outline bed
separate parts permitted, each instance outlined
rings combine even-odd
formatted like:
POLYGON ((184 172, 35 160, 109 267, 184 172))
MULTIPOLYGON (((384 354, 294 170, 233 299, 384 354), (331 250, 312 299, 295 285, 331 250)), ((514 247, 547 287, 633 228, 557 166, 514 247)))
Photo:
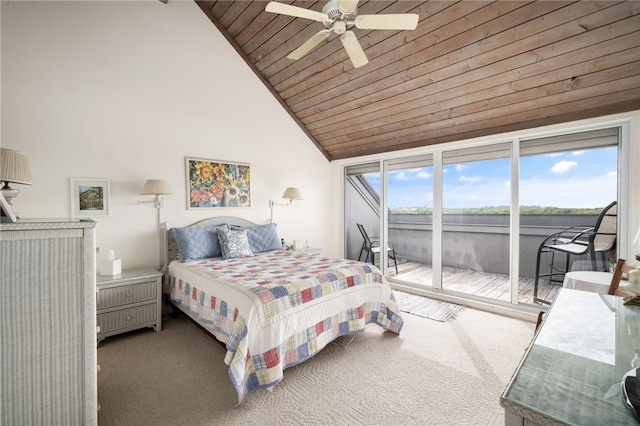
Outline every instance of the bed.
POLYGON ((229 376, 236 391, 239 405, 254 391, 274 386, 282 380, 284 370, 310 358, 339 336, 363 332, 367 324, 376 324, 389 332, 400 334, 403 320, 390 287, 378 268, 368 263, 284 250, 277 234, 277 224, 258 225, 240 218, 227 216, 204 220, 183 228, 173 228, 167 232, 168 260, 164 268, 164 292, 171 304, 201 325, 226 346, 225 364, 229 366, 229 376))

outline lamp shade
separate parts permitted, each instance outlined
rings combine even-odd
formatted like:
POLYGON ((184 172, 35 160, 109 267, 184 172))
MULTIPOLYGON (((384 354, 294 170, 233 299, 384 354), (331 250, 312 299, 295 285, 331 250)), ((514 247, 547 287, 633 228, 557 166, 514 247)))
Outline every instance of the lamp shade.
POLYGON ((158 179, 148 179, 145 183, 141 193, 141 195, 167 195, 172 194, 171 188, 166 180, 158 179))
POLYGON ((2 148, 0 148, 0 180, 9 183, 15 183, 31 185, 32 183, 32 178, 31 171, 27 157, 24 153, 13 150, 2 148))
POLYGON ((281 198, 285 199, 294 200, 302 200, 303 198, 301 193, 299 189, 294 187, 287 187, 284 192, 281 198))

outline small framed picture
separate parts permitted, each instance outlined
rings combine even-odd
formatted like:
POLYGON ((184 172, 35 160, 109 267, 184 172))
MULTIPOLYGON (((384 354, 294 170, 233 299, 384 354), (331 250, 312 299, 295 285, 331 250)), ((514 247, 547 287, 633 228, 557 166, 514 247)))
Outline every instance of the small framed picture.
POLYGON ((3 194, 0 192, 0 208, 3 212, 4 214, 2 217, 2 222, 16 222, 17 218, 15 214, 12 210, 11 207, 8 202, 5 198, 3 194))
POLYGON ((70 180, 71 206, 71 216, 76 217, 109 216, 110 189, 110 181, 106 179, 72 178, 70 180))

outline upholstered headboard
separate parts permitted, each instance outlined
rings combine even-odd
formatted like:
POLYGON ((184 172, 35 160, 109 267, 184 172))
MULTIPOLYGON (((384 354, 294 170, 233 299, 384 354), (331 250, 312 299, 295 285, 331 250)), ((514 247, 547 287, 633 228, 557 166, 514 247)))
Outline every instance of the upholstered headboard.
MULTIPOLYGON (((232 216, 218 216, 205 219, 194 223, 187 227, 196 227, 207 226, 207 227, 225 224, 247 227, 252 226, 256 226, 256 224, 243 218, 232 216)), ((165 231, 167 243, 167 260, 178 259, 178 246, 171 232, 167 229, 165 231)))

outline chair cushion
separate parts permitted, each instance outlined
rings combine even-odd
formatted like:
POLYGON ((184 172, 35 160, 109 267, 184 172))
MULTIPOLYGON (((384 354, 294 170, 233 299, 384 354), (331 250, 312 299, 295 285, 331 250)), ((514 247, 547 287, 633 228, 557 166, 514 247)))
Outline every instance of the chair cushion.
POLYGON ((603 251, 609 251, 614 245, 616 241, 617 225, 617 204, 614 204, 607 210, 601 220, 600 225, 596 231, 596 235, 594 241, 594 250, 598 252, 603 251))
POLYGON ((588 250, 590 246, 578 243, 570 243, 568 244, 550 245, 546 246, 555 250, 576 255, 585 254, 588 250))

